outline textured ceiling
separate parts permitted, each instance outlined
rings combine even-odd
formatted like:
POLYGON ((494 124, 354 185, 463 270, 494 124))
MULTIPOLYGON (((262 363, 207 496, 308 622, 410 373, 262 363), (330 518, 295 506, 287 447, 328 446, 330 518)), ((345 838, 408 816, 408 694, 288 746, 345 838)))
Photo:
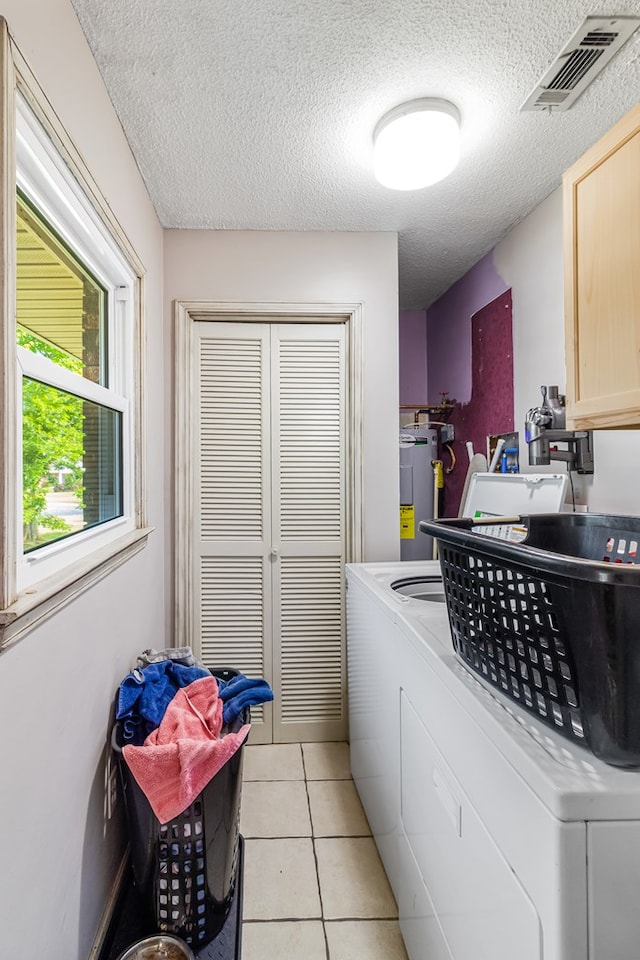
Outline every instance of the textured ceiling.
POLYGON ((72 0, 163 226, 167 227, 255 230, 399 231, 400 306, 422 309, 442 293, 560 183, 563 170, 640 99, 640 30, 636 33, 568 113, 519 113, 519 107, 586 15, 640 15, 640 0, 618 3, 575 0, 339 0, 72 0), (440 184, 412 193, 395 193, 377 184, 372 175, 372 130, 382 114, 399 103, 422 96, 443 97, 456 103, 462 116, 462 158, 456 172, 440 184))

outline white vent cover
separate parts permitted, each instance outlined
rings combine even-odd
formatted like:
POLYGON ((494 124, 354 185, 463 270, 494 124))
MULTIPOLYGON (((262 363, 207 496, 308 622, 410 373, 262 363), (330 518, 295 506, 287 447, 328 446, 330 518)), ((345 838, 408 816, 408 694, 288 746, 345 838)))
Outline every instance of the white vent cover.
POLYGON ((569 109, 640 25, 640 17, 621 16, 617 17, 588 17, 563 49, 522 106, 521 111, 565 110, 569 109))

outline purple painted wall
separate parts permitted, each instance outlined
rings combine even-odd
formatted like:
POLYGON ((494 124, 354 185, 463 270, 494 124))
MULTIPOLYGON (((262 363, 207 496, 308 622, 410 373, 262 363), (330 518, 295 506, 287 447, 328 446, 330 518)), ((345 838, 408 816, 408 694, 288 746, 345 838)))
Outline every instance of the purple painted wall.
POLYGON ((470 401, 472 390, 471 368, 471 319, 474 314, 508 289, 506 285, 494 267, 493 252, 489 252, 427 310, 427 377, 430 404, 439 403, 441 392, 446 392, 449 398, 464 403, 470 401))
MULTIPOLYGON (((442 509, 444 516, 457 516, 468 463, 465 443, 472 440, 475 453, 486 453, 486 439, 488 435, 508 433, 514 430, 514 388, 513 365, 512 310, 511 290, 507 290, 476 313, 471 320, 472 350, 471 379, 473 384, 469 403, 457 405, 448 418, 455 430, 453 449, 458 462, 451 474, 446 475, 442 509)), ((445 468, 449 465, 450 459, 446 450, 442 455, 445 468)))
POLYGON ((401 406, 423 406, 428 403, 427 348, 427 318, 426 311, 401 311, 399 317, 399 402, 401 406))

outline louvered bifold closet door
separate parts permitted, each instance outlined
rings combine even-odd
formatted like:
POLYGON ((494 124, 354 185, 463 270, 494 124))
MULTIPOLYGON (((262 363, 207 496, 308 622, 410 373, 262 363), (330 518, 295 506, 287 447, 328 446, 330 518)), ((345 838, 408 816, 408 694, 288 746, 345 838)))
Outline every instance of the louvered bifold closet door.
POLYGON ((345 535, 345 327, 340 324, 274 324, 271 329, 272 355, 272 493, 274 605, 274 739, 279 742, 341 739, 346 737, 345 635, 343 574, 345 535))
MULTIPOLYGON (((195 525, 199 531, 194 559, 196 647, 208 667, 232 667, 252 677, 272 677, 270 633, 272 584, 269 556, 272 541, 270 491, 270 392, 269 325, 259 323, 197 323, 194 356, 198 416, 194 431, 195 525)), ((252 707, 252 742, 271 742, 271 705, 252 707)))

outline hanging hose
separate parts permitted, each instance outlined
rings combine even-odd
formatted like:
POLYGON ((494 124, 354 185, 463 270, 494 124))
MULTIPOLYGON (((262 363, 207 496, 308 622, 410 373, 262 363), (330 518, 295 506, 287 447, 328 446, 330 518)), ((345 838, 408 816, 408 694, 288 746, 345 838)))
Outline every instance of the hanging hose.
POLYGON ((451 474, 453 471, 457 462, 455 454, 451 444, 445 442, 444 446, 448 451, 451 458, 451 462, 450 466, 446 468, 446 474, 451 474))
MULTIPOLYGON (((433 518, 438 520, 439 512, 439 495, 444 486, 444 478, 443 465, 441 460, 432 460, 431 463, 434 473, 434 489, 433 512, 433 518)), ((437 542, 434 537, 433 542, 432 557, 435 561, 438 557, 437 542)))

